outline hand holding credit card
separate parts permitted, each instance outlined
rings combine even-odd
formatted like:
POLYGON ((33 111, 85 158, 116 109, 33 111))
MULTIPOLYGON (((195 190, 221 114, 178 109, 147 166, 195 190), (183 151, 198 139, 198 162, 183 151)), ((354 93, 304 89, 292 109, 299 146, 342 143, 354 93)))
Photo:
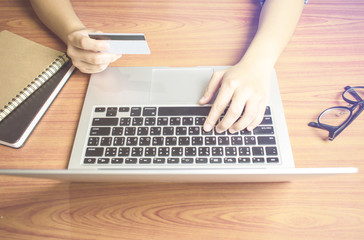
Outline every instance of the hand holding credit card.
POLYGON ((140 33, 126 34, 128 33, 89 33, 89 37, 96 40, 103 40, 107 41, 110 45, 108 52, 112 53, 121 54, 150 54, 150 50, 146 40, 144 34, 140 33))

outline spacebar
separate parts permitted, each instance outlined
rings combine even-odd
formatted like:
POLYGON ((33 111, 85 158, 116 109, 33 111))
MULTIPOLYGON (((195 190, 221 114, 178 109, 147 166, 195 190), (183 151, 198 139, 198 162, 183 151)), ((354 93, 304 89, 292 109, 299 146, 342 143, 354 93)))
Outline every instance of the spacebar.
POLYGON ((193 106, 189 107, 159 107, 158 116, 207 116, 211 108, 210 106, 193 106))

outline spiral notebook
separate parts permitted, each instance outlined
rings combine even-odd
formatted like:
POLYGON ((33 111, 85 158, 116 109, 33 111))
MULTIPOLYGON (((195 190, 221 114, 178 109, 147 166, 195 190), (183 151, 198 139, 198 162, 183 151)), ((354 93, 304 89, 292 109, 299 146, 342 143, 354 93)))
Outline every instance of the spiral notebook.
POLYGON ((0 115, 0 144, 17 148, 22 146, 39 120, 50 104, 67 80, 73 69, 68 57, 64 53, 44 46, 5 30, 0 33, 0 115))

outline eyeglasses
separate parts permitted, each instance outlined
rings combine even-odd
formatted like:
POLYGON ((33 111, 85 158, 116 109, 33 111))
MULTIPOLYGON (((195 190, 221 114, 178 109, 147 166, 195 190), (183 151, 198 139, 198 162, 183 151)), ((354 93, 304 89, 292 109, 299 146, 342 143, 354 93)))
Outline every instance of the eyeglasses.
POLYGON ((342 98, 351 105, 347 107, 342 106, 332 107, 325 110, 320 114, 316 122, 310 122, 308 125, 312 127, 324 129, 329 132, 329 140, 333 140, 348 126, 355 120, 364 109, 364 87, 360 86, 354 87, 346 86, 345 90, 342 94, 342 98))

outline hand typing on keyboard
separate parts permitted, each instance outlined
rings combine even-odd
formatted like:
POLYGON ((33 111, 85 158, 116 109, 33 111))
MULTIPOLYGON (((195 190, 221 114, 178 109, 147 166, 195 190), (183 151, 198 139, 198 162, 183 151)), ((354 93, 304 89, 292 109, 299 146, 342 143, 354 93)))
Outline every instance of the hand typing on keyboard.
POLYGON ((216 132, 223 132, 227 130, 231 133, 237 132, 247 128, 248 132, 252 130, 260 124, 263 118, 265 109, 268 99, 270 78, 270 74, 274 69, 268 67, 265 71, 261 65, 252 66, 243 63, 236 65, 228 69, 220 71, 214 73, 206 90, 203 96, 200 100, 200 104, 207 104, 219 89, 219 92, 204 125, 204 129, 207 133, 212 130, 216 123, 216 132), (226 114, 220 122, 218 121, 220 117, 227 109, 226 114))

